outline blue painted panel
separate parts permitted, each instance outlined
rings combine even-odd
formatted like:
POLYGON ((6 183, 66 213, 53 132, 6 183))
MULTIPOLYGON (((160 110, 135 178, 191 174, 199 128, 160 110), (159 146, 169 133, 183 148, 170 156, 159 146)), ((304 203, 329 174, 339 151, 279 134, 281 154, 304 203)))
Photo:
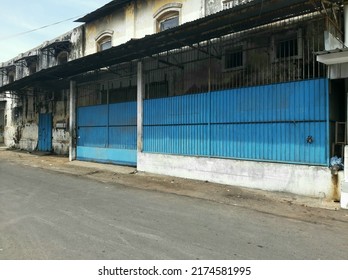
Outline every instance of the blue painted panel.
POLYGON ((206 94, 199 94, 180 96, 165 98, 146 100, 144 102, 144 106, 147 110, 144 110, 144 125, 157 125, 194 124, 207 123, 209 120, 206 110, 208 106, 209 95, 205 93, 206 94))
POLYGON ((100 162, 111 163, 115 163, 124 165, 135 166, 137 159, 137 154, 136 150, 118 149, 105 148, 89 147, 77 147, 77 159, 80 160, 100 162))
POLYGON ((100 147, 107 147, 108 145, 108 128, 106 127, 79 127, 78 130, 78 138, 77 145, 79 146, 100 147))
POLYGON ((96 105, 98 106, 79 107, 77 111, 77 122, 78 126, 107 126, 108 124, 108 105, 96 105))
POLYGON ((309 123, 303 122, 301 123, 276 123, 254 124, 250 123, 246 124, 226 124, 212 125, 211 156, 215 157, 232 158, 241 158, 270 161, 285 162, 318 163, 325 164, 327 160, 325 134, 326 123, 309 123), (308 144, 306 140, 309 135, 316 135, 312 144, 308 144))
POLYGON ((52 116, 51 112, 46 114, 39 114, 39 119, 38 140, 38 150, 41 151, 48 152, 52 150, 52 116))
POLYGON ((320 80, 312 80, 304 82, 295 82, 261 86, 212 92, 211 101, 211 123, 218 123, 253 122, 278 121, 326 120, 326 103, 325 98, 327 90, 327 81, 323 79, 320 80))
POLYGON ((136 165, 137 133, 137 106, 136 102, 126 102, 114 104, 83 107, 78 108, 78 112, 77 127, 78 125, 77 158, 80 159, 91 160, 101 162, 112 162, 121 163, 129 165, 136 165))
POLYGON ((151 100, 144 101, 144 152, 205 156, 281 162, 326 165, 328 161, 328 80, 324 79, 276 84, 254 87, 225 90, 208 93, 151 100), (306 142, 307 136, 312 136, 314 141, 311 145, 306 142))
POLYGON ((203 125, 186 125, 182 126, 150 126, 144 127, 144 143, 144 151, 152 151, 158 153, 165 153, 187 155, 195 155, 208 156, 208 148, 209 142, 208 131, 207 126, 203 125))
POLYGON ((137 103, 135 102, 126 102, 124 103, 110 104, 109 107, 109 125, 115 126, 120 125, 131 125, 136 126, 137 124, 137 103))
POLYGON ((109 130, 109 148, 128 149, 132 149, 136 150, 137 146, 137 127, 135 126, 121 126, 117 127, 110 127, 109 130))

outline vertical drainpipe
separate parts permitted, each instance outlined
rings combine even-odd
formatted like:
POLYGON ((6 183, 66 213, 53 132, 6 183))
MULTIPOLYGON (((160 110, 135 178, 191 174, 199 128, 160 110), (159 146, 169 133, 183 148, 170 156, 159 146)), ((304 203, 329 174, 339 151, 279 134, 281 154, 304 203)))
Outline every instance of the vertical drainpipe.
POLYGON ((143 149, 143 110, 144 90, 144 82, 143 65, 142 61, 139 61, 137 67, 137 154, 142 153, 143 149))
POLYGON ((69 161, 72 161, 76 159, 76 82, 71 80, 70 83, 70 93, 69 98, 70 96, 69 109, 69 136, 70 134, 69 141, 69 161))

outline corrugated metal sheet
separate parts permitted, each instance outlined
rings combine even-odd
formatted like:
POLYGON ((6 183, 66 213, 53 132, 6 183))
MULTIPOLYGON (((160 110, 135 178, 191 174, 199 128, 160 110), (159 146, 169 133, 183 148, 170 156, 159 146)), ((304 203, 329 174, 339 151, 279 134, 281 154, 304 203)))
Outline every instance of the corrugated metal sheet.
POLYGON ((293 163, 328 165, 328 82, 325 78, 305 81, 219 91, 208 93, 150 100, 144 100, 144 152, 218 157, 293 163), (307 139, 311 135, 313 143, 307 143, 307 139))
POLYGON ((136 165, 137 122, 137 109, 136 102, 127 102, 115 104, 79 107, 77 111, 78 139, 77 159, 85 159, 103 162, 112 162, 136 165))

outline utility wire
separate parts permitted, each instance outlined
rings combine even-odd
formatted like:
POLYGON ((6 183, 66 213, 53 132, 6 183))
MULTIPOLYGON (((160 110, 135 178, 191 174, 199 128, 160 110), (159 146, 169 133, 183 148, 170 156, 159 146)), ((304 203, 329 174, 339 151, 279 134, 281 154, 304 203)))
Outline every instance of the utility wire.
POLYGON ((25 35, 33 32, 47 28, 53 26, 66 22, 73 20, 82 16, 81 14, 80 16, 76 16, 68 19, 57 22, 47 25, 34 29, 19 33, 16 34, 3 37, 0 37, 0 41, 2 41, 17 37, 25 35))

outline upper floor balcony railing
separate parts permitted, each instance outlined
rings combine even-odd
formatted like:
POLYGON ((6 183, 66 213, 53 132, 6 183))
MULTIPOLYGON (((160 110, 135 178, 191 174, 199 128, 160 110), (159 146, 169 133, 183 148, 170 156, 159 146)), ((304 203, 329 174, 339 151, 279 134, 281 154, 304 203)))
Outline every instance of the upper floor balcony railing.
POLYGON ((235 7, 239 5, 245 4, 254 0, 226 0, 224 1, 223 2, 223 8, 224 10, 227 9, 235 7))

